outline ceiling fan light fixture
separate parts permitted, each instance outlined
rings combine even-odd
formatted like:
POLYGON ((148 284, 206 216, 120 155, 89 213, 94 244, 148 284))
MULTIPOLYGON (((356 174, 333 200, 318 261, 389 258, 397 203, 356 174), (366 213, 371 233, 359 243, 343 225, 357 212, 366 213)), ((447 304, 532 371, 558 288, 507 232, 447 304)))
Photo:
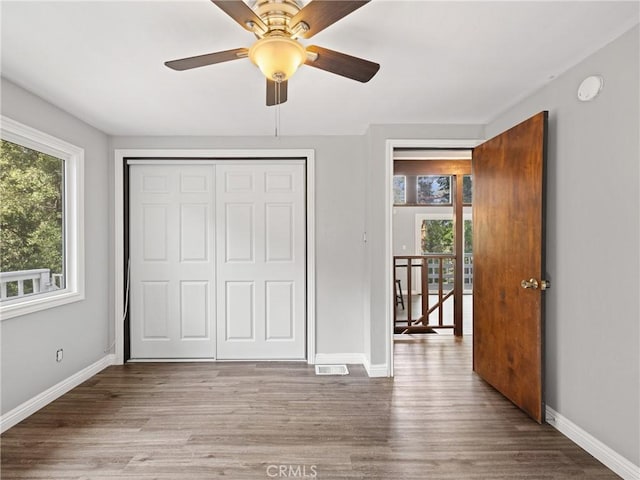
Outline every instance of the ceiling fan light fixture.
POLYGON ((289 38, 281 36, 272 36, 257 40, 249 50, 248 56, 254 64, 258 66, 267 79, 279 82, 287 80, 296 72, 297 68, 305 62, 307 54, 305 48, 298 42, 289 38))

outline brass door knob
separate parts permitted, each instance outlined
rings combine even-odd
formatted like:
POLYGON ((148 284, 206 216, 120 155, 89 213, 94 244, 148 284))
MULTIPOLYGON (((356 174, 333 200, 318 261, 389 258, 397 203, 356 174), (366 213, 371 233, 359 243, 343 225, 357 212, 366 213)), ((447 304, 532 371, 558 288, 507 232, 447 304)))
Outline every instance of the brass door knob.
POLYGON ((536 289, 540 288, 542 290, 546 290, 550 288, 550 282, 542 279, 539 283, 535 278, 532 278, 528 280, 521 280, 521 287, 525 289, 536 289))

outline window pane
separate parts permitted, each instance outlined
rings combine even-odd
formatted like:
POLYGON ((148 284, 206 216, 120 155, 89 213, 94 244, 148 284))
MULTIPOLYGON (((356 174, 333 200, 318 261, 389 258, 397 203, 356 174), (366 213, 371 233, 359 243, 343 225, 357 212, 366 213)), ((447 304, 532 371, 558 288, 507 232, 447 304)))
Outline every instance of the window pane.
POLYGON ((471 291, 473 284, 473 270, 472 225, 472 220, 464 220, 464 247, 463 280, 463 287, 465 291, 471 291))
POLYGON ((464 253, 472 253, 472 220, 464 220, 464 253))
MULTIPOLYGON (((430 254, 452 254, 454 249, 454 241, 453 220, 431 220, 429 219, 422 222, 421 231, 421 246, 423 255, 430 254)), ((438 259, 428 259, 428 282, 430 291, 437 290, 440 280, 440 276, 442 273, 443 287, 448 290, 453 286, 454 276, 454 265, 451 259, 445 259, 442 264, 443 271, 440 273, 440 263, 438 259)))
POLYGON ((463 204, 471 204, 472 202, 472 176, 470 175, 466 175, 464 176, 463 177, 463 204))
POLYGON ((454 241, 453 220, 423 220, 421 228, 421 250, 423 255, 440 253, 447 254, 452 254, 454 249, 454 241))
POLYGON ((63 221, 64 161, 60 159, 2 139, 0 161, 0 241, 2 247, 0 254, 0 271, 3 300, 65 288, 64 270, 63 221))
POLYGON ((393 182, 394 204, 406 204, 406 177, 402 175, 394 175, 393 182))
POLYGON ((417 176, 417 204, 451 204, 450 185, 450 176, 417 176))

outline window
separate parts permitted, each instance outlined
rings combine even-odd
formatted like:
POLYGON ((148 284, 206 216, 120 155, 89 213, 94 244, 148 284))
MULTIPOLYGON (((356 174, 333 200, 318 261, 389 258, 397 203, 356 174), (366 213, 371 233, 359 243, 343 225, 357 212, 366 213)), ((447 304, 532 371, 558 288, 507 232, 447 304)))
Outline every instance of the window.
POLYGON ((0 171, 0 197, 2 201, 0 208, 0 242, 2 246, 0 253, 0 263, 2 286, 0 301, 10 300, 22 296, 34 295, 45 292, 64 288, 63 202, 64 178, 64 160, 12 142, 1 140, 0 171))
POLYGON ((463 204, 468 205, 472 204, 472 175, 463 175, 463 204))
POLYGON ((463 289, 468 292, 472 291, 473 283, 473 253, 472 220, 465 218, 464 221, 464 240, 463 271, 463 289))
POLYGON ((451 176, 417 176, 417 203, 423 205, 449 205, 452 203, 451 194, 451 176))
POLYGON ((393 193, 394 197, 393 204, 406 204, 406 176, 402 175, 393 175, 393 193))
MULTIPOLYGON (((448 213, 436 213, 416 214, 415 218, 416 234, 416 255, 451 255, 455 253, 455 236, 453 226, 453 212, 448 213)), ((472 223, 471 211, 470 207, 466 207, 463 216, 463 288, 465 292, 471 292, 473 283, 472 223)), ((453 261, 444 259, 443 264, 443 277, 445 286, 453 286, 453 261)), ((429 260, 429 276, 428 281, 430 288, 438 285, 438 273, 436 261, 429 260)), ((414 281, 419 283, 420 279, 417 275, 414 281)))
POLYGON ((472 221, 471 219, 464 219, 464 241, 463 245, 464 245, 463 249, 465 254, 472 254, 473 250, 472 221))
POLYGON ((0 207, 0 312, 5 319, 84 299, 82 206, 83 194, 83 150, 67 143, 2 116, 0 163, 0 196, 3 200, 0 207))
POLYGON ((421 226, 421 255, 432 254, 454 254, 454 240, 453 221, 442 219, 423 219, 421 226))
MULTIPOLYGON (((448 218, 442 218, 444 215, 436 214, 418 214, 416 221, 419 229, 420 251, 416 253, 419 255, 436 254, 454 254, 454 239, 453 220, 448 218)), ((463 243, 463 250, 464 254, 472 254, 472 219, 467 215, 464 216, 463 231, 464 236, 463 243)))

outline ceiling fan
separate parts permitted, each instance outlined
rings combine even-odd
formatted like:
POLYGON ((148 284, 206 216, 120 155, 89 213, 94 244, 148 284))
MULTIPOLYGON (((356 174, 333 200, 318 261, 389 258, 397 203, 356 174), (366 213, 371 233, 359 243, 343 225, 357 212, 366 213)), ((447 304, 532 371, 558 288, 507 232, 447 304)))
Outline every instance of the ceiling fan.
POLYGON ((369 2, 371 0, 312 0, 303 7, 301 0, 253 0, 252 7, 240 0, 210 0, 245 29, 254 34, 258 38, 250 48, 240 48, 184 58, 165 62, 166 67, 180 71, 248 57, 252 62, 258 66, 266 78, 267 86, 266 105, 271 106, 286 102, 288 80, 295 72, 300 65, 304 64, 364 83, 370 80, 380 68, 379 64, 314 45, 305 47, 296 39, 301 38, 307 39, 311 37, 369 2))

